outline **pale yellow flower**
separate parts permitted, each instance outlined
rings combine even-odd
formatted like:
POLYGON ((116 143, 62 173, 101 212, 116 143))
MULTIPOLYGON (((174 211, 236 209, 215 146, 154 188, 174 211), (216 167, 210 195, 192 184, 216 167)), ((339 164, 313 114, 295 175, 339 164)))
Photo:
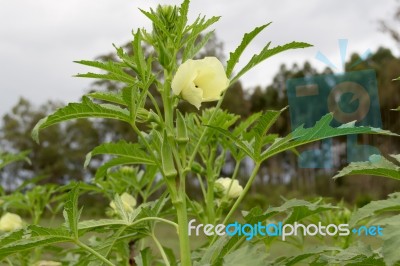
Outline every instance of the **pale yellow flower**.
MULTIPOLYGON (((123 204, 125 211, 129 212, 133 212, 133 210, 137 203, 135 198, 131 195, 125 192, 120 196, 120 197, 123 204)), ((111 201, 110 203, 110 207, 115 210, 117 209, 114 201, 111 201)))
POLYGON ((223 195, 227 195, 229 197, 227 198, 233 199, 239 197, 240 195, 243 191, 243 187, 239 184, 238 180, 232 180, 231 178, 225 177, 227 178, 221 178, 217 179, 215 183, 216 187, 217 190, 222 191, 223 195))
POLYGON ((7 232, 8 232, 20 229, 23 227, 23 223, 21 218, 19 215, 11 213, 5 213, 0 219, 0 231, 7 232))
POLYGON ((220 61, 215 57, 205 57, 204 59, 198 60, 187 60, 181 65, 179 67, 172 81, 171 87, 175 95, 181 95, 181 97, 199 109, 202 102, 206 102, 219 100, 222 92, 226 90, 229 84, 229 80, 226 76, 224 68, 220 61))

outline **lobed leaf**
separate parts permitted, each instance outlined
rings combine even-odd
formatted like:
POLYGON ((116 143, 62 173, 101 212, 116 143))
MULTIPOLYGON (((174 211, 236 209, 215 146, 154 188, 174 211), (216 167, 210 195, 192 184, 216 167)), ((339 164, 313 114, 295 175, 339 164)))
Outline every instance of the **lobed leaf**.
POLYGON ((128 84, 132 84, 135 82, 135 78, 124 71, 124 68, 126 66, 118 62, 114 62, 110 61, 108 62, 90 61, 86 60, 83 60, 79 61, 73 61, 76 63, 97 68, 109 72, 106 74, 99 74, 88 72, 90 73, 82 74, 77 74, 76 77, 95 78, 105 79, 107 80, 120 81, 128 84))
POLYGON ((214 30, 213 30, 204 35, 198 43, 199 44, 193 45, 190 47, 188 46, 184 51, 182 59, 184 61, 191 59, 205 46, 213 35, 214 34, 214 30))
POLYGON ((254 157, 253 147, 252 147, 247 143, 243 141, 239 138, 234 135, 229 131, 218 127, 208 125, 208 127, 218 132, 224 136, 228 138, 239 148, 247 155, 252 158, 254 157))
POLYGON ((292 133, 285 137, 276 139, 274 143, 264 151, 261 155, 261 159, 264 160, 272 156, 287 150, 290 150, 296 147, 320 140, 340 136, 354 134, 380 134, 385 135, 398 136, 398 135, 389 131, 377 128, 361 126, 362 127, 356 127, 353 122, 348 123, 336 128, 331 127, 330 124, 333 119, 333 114, 329 113, 316 122, 315 126, 310 128, 305 128, 301 126, 293 131, 292 133))
POLYGON ((177 31, 179 35, 183 30, 186 25, 188 20, 187 15, 188 17, 189 6, 190 0, 184 0, 179 8, 179 20, 177 23, 177 31))
POLYGON ((254 148, 254 153, 255 153, 253 157, 258 161, 264 142, 264 137, 267 132, 271 127, 277 120, 281 114, 286 108, 283 109, 279 111, 268 111, 259 118, 255 127, 249 132, 254 135, 255 139, 254 148))
POLYGON ((31 225, 25 229, 20 230, 12 233, 6 237, 0 240, 0 260, 10 255, 15 254, 21 254, 22 252, 37 248, 41 246, 45 246, 65 242, 73 242, 67 231, 60 229, 45 228, 35 225, 31 225))
POLYGON ((248 244, 244 246, 233 251, 227 255, 223 258, 224 265, 238 266, 245 265, 266 265, 266 260, 268 256, 268 255, 265 251, 265 247, 261 245, 258 245, 248 244))
POLYGON ((125 226, 129 225, 126 221, 117 219, 101 219, 99 220, 91 220, 83 221, 78 223, 78 229, 81 230, 91 230, 105 227, 120 226, 125 226))
POLYGON ((39 132, 40 130, 59 123, 62 122, 74 119, 87 118, 105 118, 114 119, 127 122, 129 123, 130 119, 129 112, 126 110, 114 105, 103 105, 94 103, 87 97, 83 97, 82 103, 71 103, 66 106, 57 110, 52 114, 42 119, 37 123, 32 131, 32 138, 37 142, 39 142, 39 132))
POLYGON ((87 167, 93 156, 99 155, 106 154, 123 157, 130 160, 132 163, 143 164, 154 164, 154 161, 148 156, 146 152, 141 149, 139 144, 135 143, 129 143, 123 140, 116 143, 104 143, 94 148, 91 152, 86 155, 86 159, 84 165, 86 167, 87 167))
POLYGON ((385 226, 383 236, 380 237, 383 239, 382 252, 386 265, 398 265, 400 261, 400 253, 398 252, 398 248, 400 245, 400 215, 396 215, 388 218, 382 219, 384 220, 379 220, 379 224, 385 226))
POLYGON ((398 192, 390 194, 388 199, 383 200, 373 201, 354 212, 351 217, 349 223, 350 227, 352 227, 358 223, 359 222, 365 219, 384 212, 391 211, 400 211, 400 193, 398 192))
POLYGON ((77 183, 68 194, 64 207, 64 209, 63 213, 66 223, 68 226, 69 230, 76 240, 78 237, 78 222, 80 217, 81 211, 82 210, 78 211, 78 207, 79 187, 79 183, 77 183))
POLYGON ((121 156, 110 160, 104 164, 100 167, 98 169, 95 175, 96 180, 97 179, 106 176, 108 170, 113 167, 122 165, 141 164, 152 164, 153 166, 154 162, 152 161, 148 161, 144 158, 139 158, 128 156, 130 157, 122 156, 121 156))
POLYGON ((297 255, 284 257, 280 257, 274 262, 279 265, 283 265, 287 266, 296 265, 296 264, 312 257, 317 257, 324 253, 329 252, 340 251, 340 248, 334 247, 322 246, 318 246, 320 247, 306 249, 304 251, 297 255))
POLYGON ((311 47, 312 45, 302 42, 293 42, 279 46, 269 49, 270 43, 270 41, 263 49, 259 54, 255 54, 246 65, 243 69, 241 69, 237 75, 233 78, 231 80, 231 85, 235 82, 244 74, 258 64, 267 59, 275 55, 288 50, 295 49, 311 47))
MULTIPOLYGON (((186 60, 191 58, 189 55, 194 56, 193 52, 193 48, 195 45, 196 40, 197 40, 201 33, 213 24, 219 21, 220 17, 211 17, 210 19, 206 20, 204 16, 203 17, 196 19, 196 21, 191 25, 187 27, 186 31, 190 31, 191 32, 187 34, 187 37, 182 40, 182 42, 181 46, 184 46, 186 43, 186 47, 182 58, 182 62, 186 61, 186 60)), ((203 46, 205 45, 208 40, 211 36, 207 36, 209 37, 204 42, 203 46)), ((201 50, 202 46, 200 46, 195 49, 201 50)))
MULTIPOLYGON (((348 166, 342 169, 338 174, 333 177, 334 179, 345 176, 354 175, 362 175, 360 174, 368 175, 372 175, 385 177, 400 180, 400 166, 397 165, 388 160, 384 157, 380 155, 371 155, 368 162, 353 162, 348 166)), ((393 158, 397 158, 394 155, 393 158)))
POLYGON ((144 80, 145 80, 147 73, 147 66, 141 43, 142 41, 142 36, 140 30, 137 30, 137 32, 133 33, 134 39, 132 43, 132 45, 134 56, 134 61, 137 68, 138 73, 143 81, 144 80))
POLYGON ((226 68, 226 74, 229 78, 235 66, 238 63, 241 56, 243 52, 251 41, 264 29, 272 23, 272 22, 266 24, 256 28, 250 32, 249 33, 245 33, 240 44, 235 50, 235 51, 230 53, 230 55, 226 68))
POLYGON ((110 92, 102 92, 98 91, 100 92, 95 92, 85 95, 91 98, 108 102, 118 104, 123 106, 127 106, 126 102, 124 101, 122 97, 122 93, 110 92))

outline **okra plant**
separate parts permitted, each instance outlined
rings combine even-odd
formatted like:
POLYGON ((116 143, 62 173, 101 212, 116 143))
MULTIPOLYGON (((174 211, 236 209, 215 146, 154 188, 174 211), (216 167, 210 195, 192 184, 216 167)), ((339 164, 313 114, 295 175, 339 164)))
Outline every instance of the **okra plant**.
MULTIPOLYGON (((225 63, 214 57, 197 58, 197 56, 213 34, 209 29, 220 18, 199 16, 192 21, 188 18, 189 0, 184 0, 180 6, 162 6, 142 12, 152 23, 152 30, 138 29, 132 32, 132 54, 116 46, 119 61, 78 61, 77 63, 102 70, 97 73, 78 74, 79 77, 109 80, 121 83, 120 90, 111 92, 94 92, 84 95, 81 102, 69 104, 41 120, 32 131, 33 138, 39 142, 39 132, 50 126, 73 119, 90 118, 113 119, 129 124, 138 139, 133 143, 123 139, 113 143, 104 143, 89 152, 83 165, 88 166, 94 156, 107 155, 108 161, 99 167, 90 184, 72 183, 62 187, 57 193, 43 192, 50 197, 45 199, 46 204, 55 199, 63 204, 64 224, 57 227, 45 227, 39 224, 40 214, 35 222, 14 228, 0 237, 0 259, 12 265, 42 263, 47 259, 49 264, 38 265, 234 265, 290 265, 307 258, 329 261, 336 254, 344 253, 336 258, 350 261, 360 259, 383 261, 376 253, 349 256, 349 241, 342 241, 335 247, 323 247, 294 256, 268 258, 268 251, 275 240, 259 236, 246 243, 244 236, 208 236, 200 247, 191 248, 188 223, 193 217, 200 223, 216 224, 221 223, 226 225, 236 217, 241 203, 248 193, 263 162, 274 155, 287 151, 294 151, 299 146, 328 138, 351 134, 393 134, 384 130, 368 127, 356 127, 351 123, 335 128, 330 125, 334 115, 327 114, 311 128, 300 127, 284 137, 269 132, 284 110, 271 110, 254 114, 247 118, 242 118, 221 109, 221 104, 228 89, 251 69, 274 55, 293 49, 306 48, 312 45, 302 42, 293 42, 275 47, 269 42, 240 69, 237 64, 243 53, 257 35, 271 24, 265 24, 246 34, 225 63), (107 211, 108 219, 84 220, 85 206, 78 203, 79 196, 87 191, 89 195, 100 194, 111 203, 107 211), (158 236, 157 223, 173 231, 178 243, 179 254, 175 254, 158 236), (246 182, 240 184, 237 179, 241 164, 245 160, 251 160, 254 166, 246 182), (188 179, 197 179, 202 195, 201 200, 190 198, 185 184, 188 179), (220 175, 228 156, 233 157, 235 164, 232 176, 227 177, 220 175), (180 101, 186 101, 197 108, 199 112, 184 113, 177 108, 180 101), (216 102, 213 108, 203 108, 203 102, 216 102), (146 245, 150 241, 159 250, 155 253, 146 245), (36 256, 17 257, 35 251, 36 256), (144 45, 151 47, 150 52, 144 50, 144 45), (54 197, 65 194, 67 199, 54 197)), ((288 200, 281 206, 264 211, 258 208, 242 211, 243 219, 249 223, 262 222, 284 214, 286 222, 311 221, 326 212, 325 220, 348 221, 350 213, 345 207, 336 207, 318 198, 314 201, 288 200)), ((293 236, 291 244, 301 246, 304 240, 293 236)))

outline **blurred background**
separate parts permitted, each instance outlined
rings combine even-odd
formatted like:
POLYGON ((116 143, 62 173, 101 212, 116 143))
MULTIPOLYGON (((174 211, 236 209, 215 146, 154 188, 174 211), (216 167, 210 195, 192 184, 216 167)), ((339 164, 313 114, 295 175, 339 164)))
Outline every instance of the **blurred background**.
MULTIPOLYGON (((40 118, 71 101, 79 101, 82 94, 97 90, 118 90, 118 84, 71 77, 76 73, 88 72, 87 68, 73 63, 74 60, 88 59, 109 60, 115 58, 112 43, 130 49, 131 30, 140 27, 151 28, 150 24, 137 8, 148 9, 159 4, 179 4, 181 1, 112 1, 108 0, 62 1, 39 0, 34 2, 19 0, 0 0, 0 56, 1 62, 0 95, 0 150, 4 152, 31 150, 30 157, 32 164, 19 163, 8 166, 0 174, 0 182, 5 190, 11 190, 26 179, 41 175, 47 176, 40 182, 67 183, 71 180, 90 180, 97 165, 103 162, 101 158, 87 169, 82 168, 86 153, 103 141, 116 141, 122 138, 134 140, 135 136, 127 126, 113 121, 91 120, 78 120, 45 129, 41 135, 42 142, 39 146, 31 139, 30 132, 40 118)), ((255 0, 233 3, 227 0, 215 1, 192 1, 190 15, 193 21, 199 13, 209 16, 223 16, 215 28, 215 35, 199 56, 214 55, 226 61, 230 51, 235 49, 244 33, 267 22, 274 21, 251 45, 238 66, 242 66, 270 40, 274 46, 297 40, 313 44, 313 48, 291 51, 274 57, 253 70, 228 91, 222 107, 245 118, 255 112, 271 109, 279 109, 288 105, 286 83, 287 79, 349 71, 373 69, 377 76, 383 128, 400 133, 399 113, 388 111, 400 105, 400 82, 393 82, 400 74, 400 2, 395 0, 382 2, 372 0, 342 1, 267 1, 255 0), (337 39, 349 39, 346 62, 342 66, 337 39), (316 59, 317 52, 323 53, 336 67, 329 66, 316 59), (370 57, 353 67, 366 51, 370 51, 370 57)), ((259 204, 265 206, 281 198, 325 196, 362 206, 371 200, 381 198, 400 188, 399 182, 376 177, 362 176, 334 181, 330 178, 346 164, 345 138, 334 140, 333 153, 337 159, 333 169, 303 169, 297 167, 297 158, 293 153, 282 154, 267 161, 261 170, 246 203, 250 205, 259 204)), ((400 153, 400 140, 390 137, 363 137, 360 143, 376 146, 385 154, 400 153)), ((283 136, 291 132, 289 112, 285 112, 273 130, 283 136)), ((244 162, 241 174, 241 184, 245 182, 251 163, 244 162)), ((180 107, 184 111, 197 111, 184 102, 180 107)), ((188 183, 193 195, 197 195, 198 189, 194 184, 188 183)), ((228 163, 223 174, 229 176, 232 170, 228 163)))

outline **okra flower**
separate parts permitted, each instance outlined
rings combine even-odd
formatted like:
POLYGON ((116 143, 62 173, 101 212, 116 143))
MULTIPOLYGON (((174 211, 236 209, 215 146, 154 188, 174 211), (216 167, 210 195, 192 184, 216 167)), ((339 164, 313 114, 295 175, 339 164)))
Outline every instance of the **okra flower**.
MULTIPOLYGON (((120 196, 120 197, 124 207, 125 211, 129 212, 133 212, 133 210, 137 203, 135 198, 131 195, 125 192, 120 196)), ((117 210, 117 208, 114 201, 111 201, 110 203, 110 207, 115 210, 117 210)))
POLYGON ((224 68, 220 61, 215 57, 205 57, 204 59, 198 60, 193 60, 189 59, 180 65, 172 81, 171 87, 175 95, 179 95, 184 99, 199 109, 202 102, 206 102, 219 100, 222 92, 226 90, 229 84, 229 80, 226 75, 224 68))
POLYGON ((233 199, 239 197, 243 190, 242 186, 239 183, 237 179, 233 180, 230 178, 218 178, 215 183, 215 187, 217 192, 222 192, 223 195, 227 195, 228 199, 233 199))
POLYGON ((20 216, 16 214, 10 213, 5 213, 0 219, 0 231, 7 232, 9 232, 20 229, 23 227, 23 222, 20 216))

